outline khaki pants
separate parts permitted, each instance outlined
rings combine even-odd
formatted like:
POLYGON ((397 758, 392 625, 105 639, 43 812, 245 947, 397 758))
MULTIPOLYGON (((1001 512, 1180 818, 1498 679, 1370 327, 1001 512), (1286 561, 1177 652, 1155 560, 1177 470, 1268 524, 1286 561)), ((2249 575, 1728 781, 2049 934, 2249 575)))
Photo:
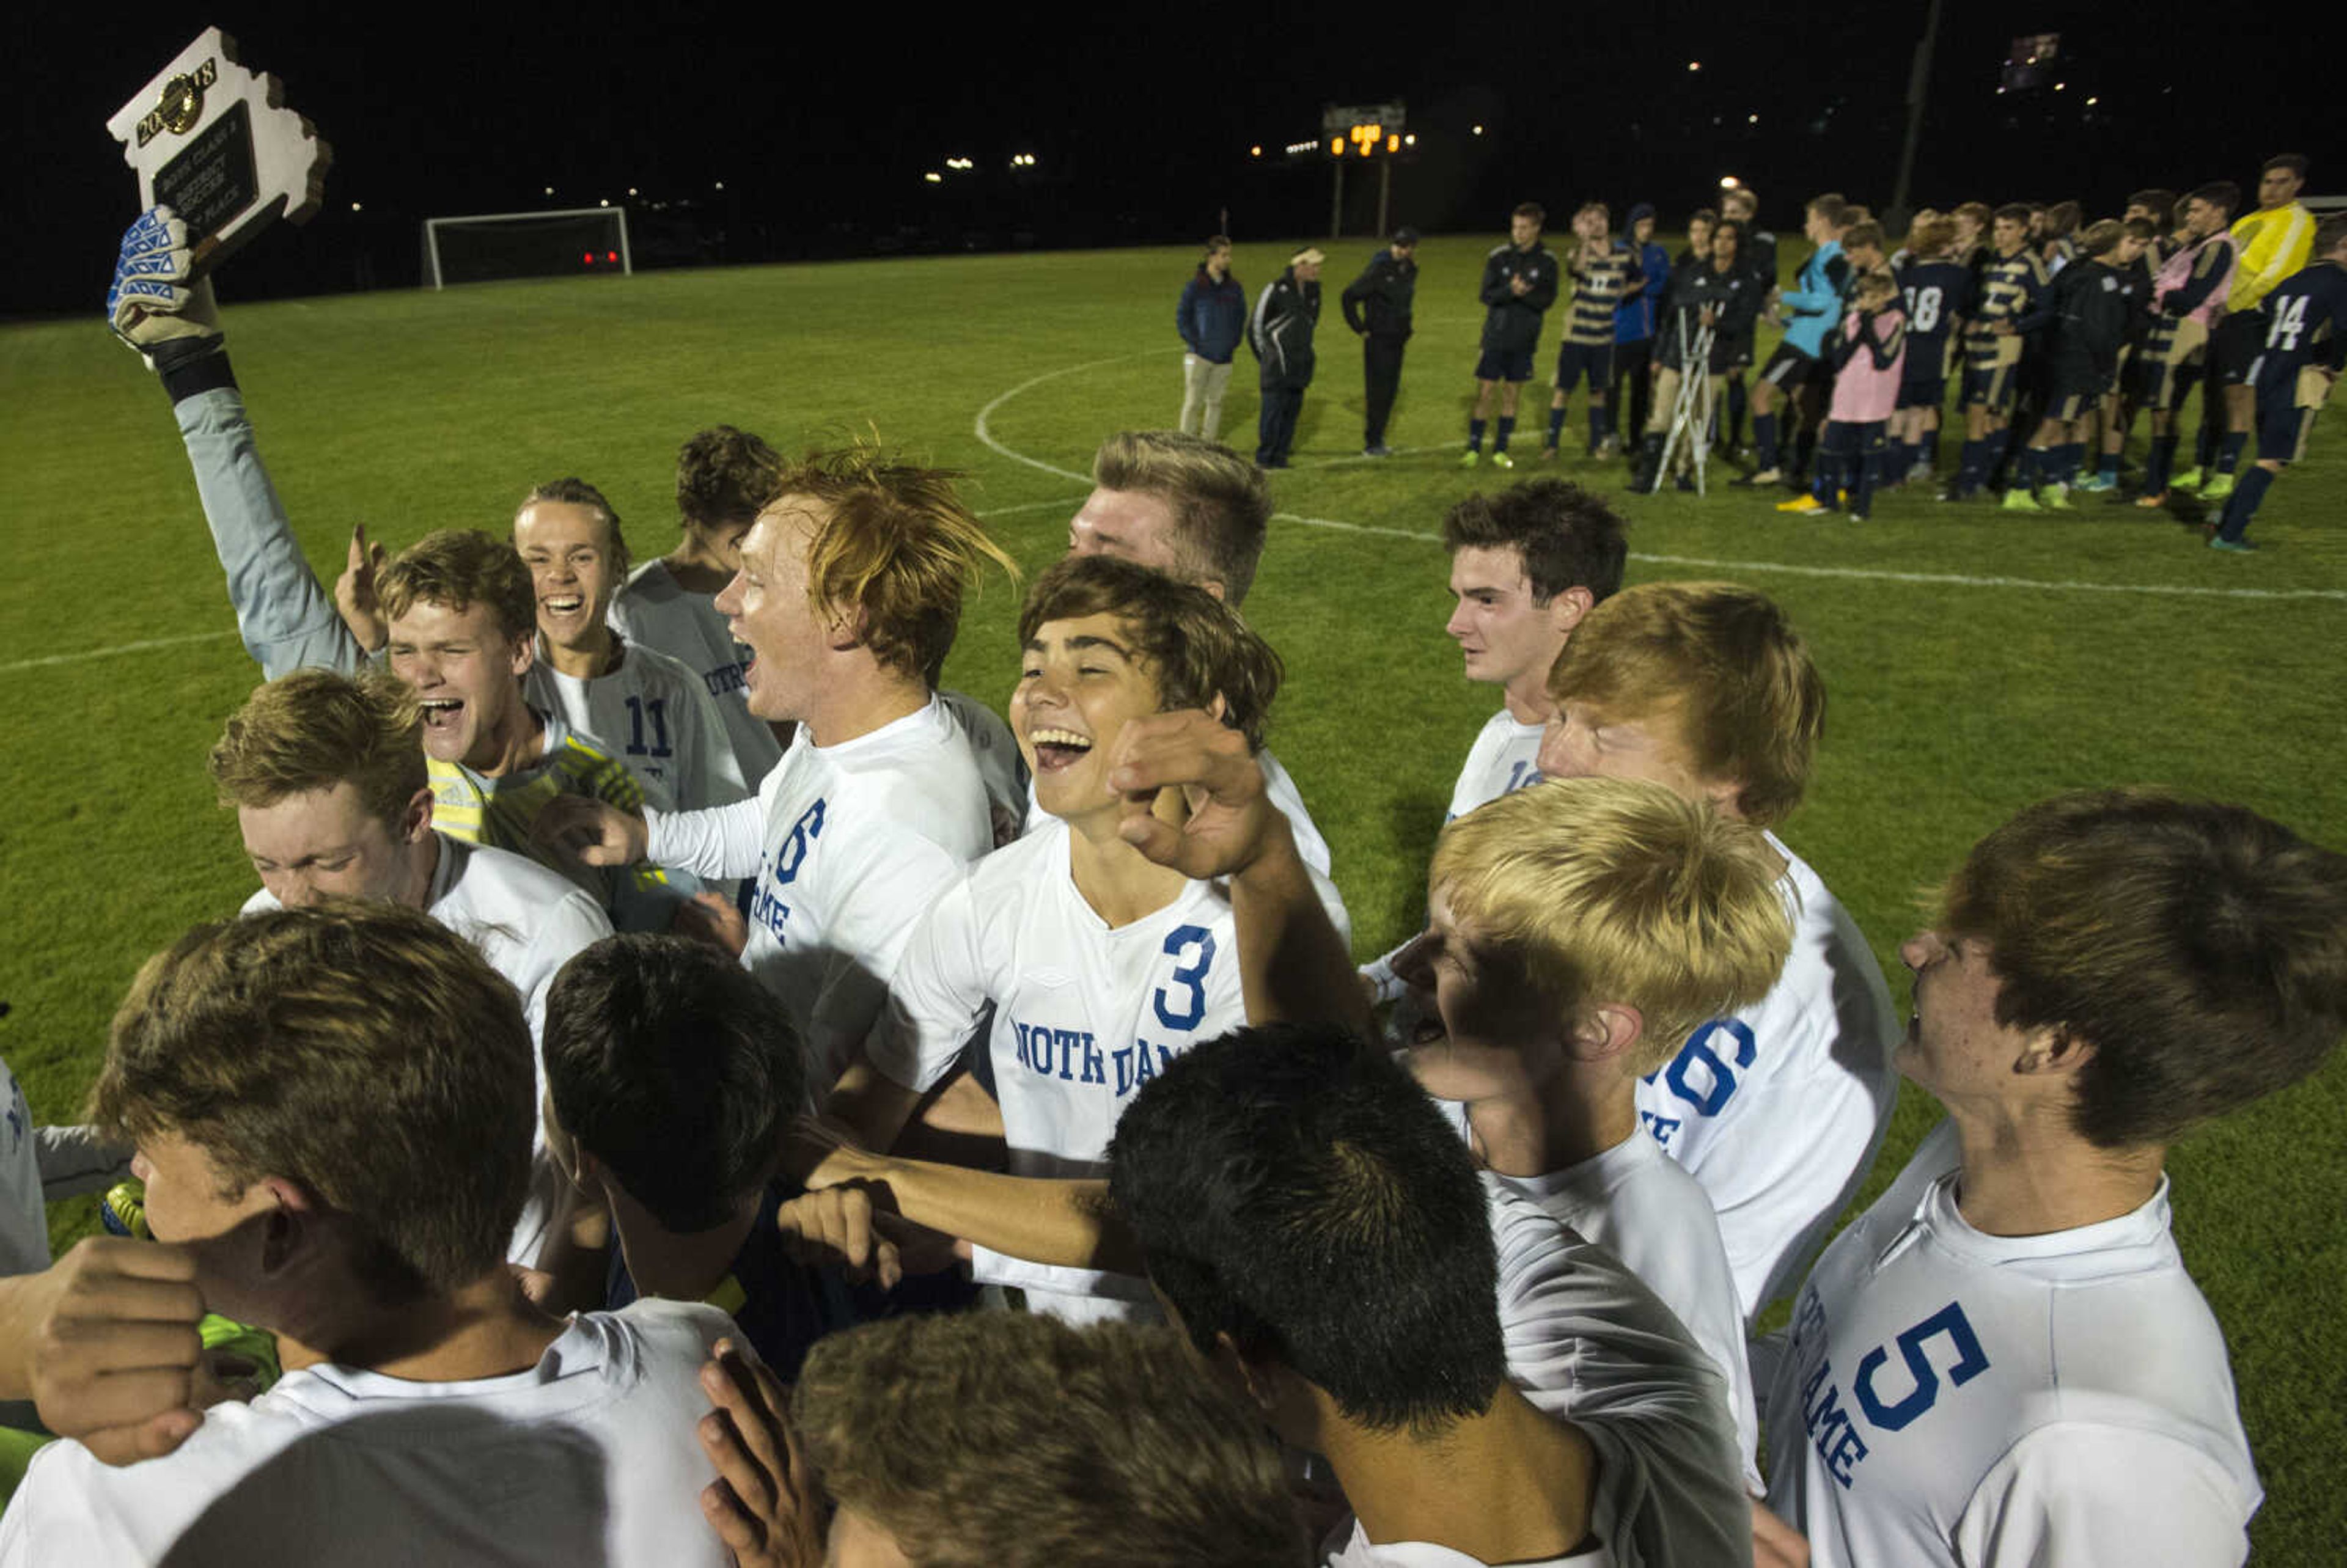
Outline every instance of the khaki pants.
POLYGON ((1214 364, 1185 352, 1184 363, 1184 397, 1178 426, 1183 434, 1200 436, 1210 442, 1217 439, 1225 393, 1234 367, 1231 363, 1214 364))

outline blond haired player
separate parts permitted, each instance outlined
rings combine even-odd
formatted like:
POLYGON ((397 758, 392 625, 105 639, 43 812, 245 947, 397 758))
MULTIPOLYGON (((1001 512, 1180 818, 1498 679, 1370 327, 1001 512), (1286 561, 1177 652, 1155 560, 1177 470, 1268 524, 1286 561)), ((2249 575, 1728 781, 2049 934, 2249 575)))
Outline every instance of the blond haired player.
POLYGON ((1436 1098, 1455 1103, 1480 1157, 1570 1229, 1610 1250, 1670 1307, 1729 1382, 1746 1485, 1758 1492, 1757 1419, 1739 1296, 1705 1190, 1639 1128, 1637 1081, 1665 1065, 1689 1030, 1709 1017, 1760 1000, 1782 967, 1792 938, 1791 917, 1777 887, 1780 862, 1760 832, 1651 783, 1573 778, 1495 800, 1445 827, 1429 874, 1430 927, 1398 964, 1435 1001, 1443 1032, 1409 1049, 1411 1070, 1436 1098))
MULTIPOLYGON (((1869 1169, 1888 1120, 1896 1090, 1888 1060, 1897 1031, 1887 988, 1860 931, 1809 866, 1771 833, 1767 841, 1785 863, 1779 890, 1798 913, 1791 953, 1766 998, 1695 1027, 1673 1059, 1637 1085, 1638 1110, 1647 1131, 1701 1183, 1713 1203, 1747 1320, 1788 1289, 1869 1169)), ((1765 829, 1782 822, 1801 800, 1822 726, 1825 690, 1806 646, 1775 604, 1756 591, 1724 584, 1669 583, 1627 589, 1583 617, 1549 678, 1558 711, 1539 755, 1543 774, 1647 779, 1765 829)))
POLYGON ((749 802, 702 811, 632 815, 593 802, 565 803, 546 815, 546 834, 595 866, 668 863, 705 877, 753 877, 743 960, 788 1006, 816 1076, 834 1079, 856 1055, 883 1009, 903 946, 919 915, 995 843, 987 788, 969 739, 927 678, 952 644, 965 589, 989 562, 1012 570, 940 472, 896 463, 876 450, 852 449, 815 456, 790 467, 742 546, 742 567, 716 603, 753 657, 743 672, 753 713, 797 725, 792 747, 749 802))

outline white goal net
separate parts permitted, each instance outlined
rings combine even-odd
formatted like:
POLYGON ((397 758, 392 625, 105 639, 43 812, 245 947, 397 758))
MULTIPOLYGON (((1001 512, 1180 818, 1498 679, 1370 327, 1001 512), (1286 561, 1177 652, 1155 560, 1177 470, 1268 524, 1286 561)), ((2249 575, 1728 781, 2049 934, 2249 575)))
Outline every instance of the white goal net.
POLYGON ((517 278, 589 274, 630 274, 632 267, 625 210, 618 207, 427 218, 423 226, 424 273, 435 290, 455 283, 517 278))

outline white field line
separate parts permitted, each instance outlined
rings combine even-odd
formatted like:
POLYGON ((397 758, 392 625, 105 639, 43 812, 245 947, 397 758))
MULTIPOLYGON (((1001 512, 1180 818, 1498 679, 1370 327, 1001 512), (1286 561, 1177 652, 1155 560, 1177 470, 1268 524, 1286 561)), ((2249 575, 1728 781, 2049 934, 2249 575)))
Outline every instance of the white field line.
MULTIPOLYGON (((2267 601, 2305 600, 2347 601, 2347 589, 2275 589, 2183 585, 2108 583, 2080 579, 2042 579, 1998 575, 1985 576, 1698 558, 1632 552, 1628 559, 1642 563, 1829 579, 1972 589, 2008 589, 2267 601)), ((989 425, 989 417, 1012 399, 1046 382, 1163 352, 1153 351, 1089 362, 1041 374, 1010 388, 989 402, 975 417, 973 432, 988 448, 1014 462, 1087 485, 1090 477, 1025 456, 995 438, 989 425)), ((1439 534, 1282 512, 1273 518, 1330 530, 1439 543, 1439 534)), ((1307 467, 1324 467, 1384 460, 1348 456, 1309 463, 1307 467)))
POLYGON ((12 673, 37 669, 81 663, 88 661, 180 646, 237 635, 234 628, 230 628, 158 639, 147 640, 82 651, 21 660, 0 665, 0 673, 12 673))
MULTIPOLYGON (((2116 584, 2075 579, 2040 579, 2012 577, 1912 572, 1871 569, 1826 567, 1749 560, 1735 560, 1633 552, 1627 558, 1634 562, 1697 568, 1710 570, 1767 572, 1815 578, 1887 581, 1915 585, 2013 589, 2259 600, 2347 600, 2347 589, 2267 589, 2154 584, 2116 584)), ((1311 527, 1440 544, 1440 534, 1281 513, 1274 518, 1311 527)))

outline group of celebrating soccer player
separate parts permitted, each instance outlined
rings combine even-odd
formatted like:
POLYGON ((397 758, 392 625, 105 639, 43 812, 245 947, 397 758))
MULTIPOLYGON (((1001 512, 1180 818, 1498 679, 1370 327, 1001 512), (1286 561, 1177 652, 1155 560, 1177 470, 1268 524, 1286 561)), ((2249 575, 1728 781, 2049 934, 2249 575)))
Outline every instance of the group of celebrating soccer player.
POLYGON ((1789 285, 1778 286, 1777 237, 1754 227, 1755 193, 1740 185, 1687 220, 1688 246, 1674 261, 1654 239, 1655 210, 1640 204, 1618 238, 1602 203, 1580 209, 1560 259, 1547 252, 1537 204, 1516 209, 1510 240, 1488 258, 1481 296, 1488 311, 1463 466, 1509 466, 1520 385, 1531 379, 1544 313, 1571 287, 1541 461, 1557 458, 1571 395, 1585 384, 1590 458, 1636 452, 1629 489, 1695 488, 1707 452, 1750 455, 1739 485, 1796 489, 1778 511, 1865 516, 1880 489, 1935 480, 1951 381, 1963 442, 1941 500, 1991 499, 2015 512, 2072 509, 2071 495, 2117 492, 2123 455, 2138 415, 2148 415, 2149 439, 2130 499, 2147 509, 2197 493, 2211 548, 2249 551, 2246 531, 2275 475, 2299 456, 2347 348, 2347 216, 2318 222, 2299 200, 2308 160, 2282 154, 2264 164, 2251 210, 2232 181, 2133 193, 2120 217, 2084 222, 2078 203, 1963 204, 1947 212, 1920 210, 1897 243, 1867 210, 1830 193, 1805 206, 1807 253, 1789 285), (2185 401, 2197 384, 2203 395, 2195 459, 2177 468, 2185 401), (1782 327, 1781 342, 1747 384, 1763 318, 1782 327), (2257 461, 2241 466, 2253 431, 2257 461))
MULTIPOLYGON (((1024 589, 1008 718, 938 683, 971 585, 1010 566, 943 475, 859 449, 791 460, 730 425, 683 444, 674 548, 637 567, 603 492, 575 477, 528 488, 506 537, 444 528, 394 554, 356 534, 336 584, 313 576, 279 505, 181 225, 159 209, 126 235, 108 314, 169 395, 244 641, 267 680, 227 720, 207 763, 261 884, 239 917, 196 928, 143 966, 116 1017, 86 1126, 21 1140, 0 1176, 37 1227, 43 1176, 105 1182, 110 1229, 55 1263, 15 1225, 0 1299, 0 1389, 48 1425, 0 1522, 0 1563, 412 1562, 1112 1565, 2240 1563, 2260 1499, 2219 1329, 2169 1239, 2165 1151, 2183 1132, 2311 1072, 2347 1030, 2347 860, 2244 808, 2121 787, 2049 799, 1989 834, 1952 873, 1935 927, 1902 945, 1914 999, 1903 1021, 1857 924, 1776 831, 1801 804, 1822 736, 1826 685, 1803 638, 1764 594, 1728 583, 1624 584, 1624 520, 1602 497, 1555 477, 1464 497, 1441 519, 1464 674, 1501 695, 1465 760, 1427 876, 1423 933, 1357 971, 1328 845, 1264 735, 1286 671, 1243 614, 1272 515, 1262 469, 1200 436, 1111 435, 1060 559, 1024 589), (1948 1112, 1880 1200, 1828 1242, 1873 1163, 1903 1073, 1948 1112)), ((1852 319, 1817 462, 1864 467, 1908 331, 1852 319)), ((1758 317, 1729 244, 1689 286, 1714 346, 1758 317)), ((1759 380, 1754 433, 1769 456, 1790 374, 1759 380)), ((1816 204, 1812 238, 1863 251, 1846 210, 1816 204)), ((1897 312, 1863 270, 1855 316, 1897 312)))

